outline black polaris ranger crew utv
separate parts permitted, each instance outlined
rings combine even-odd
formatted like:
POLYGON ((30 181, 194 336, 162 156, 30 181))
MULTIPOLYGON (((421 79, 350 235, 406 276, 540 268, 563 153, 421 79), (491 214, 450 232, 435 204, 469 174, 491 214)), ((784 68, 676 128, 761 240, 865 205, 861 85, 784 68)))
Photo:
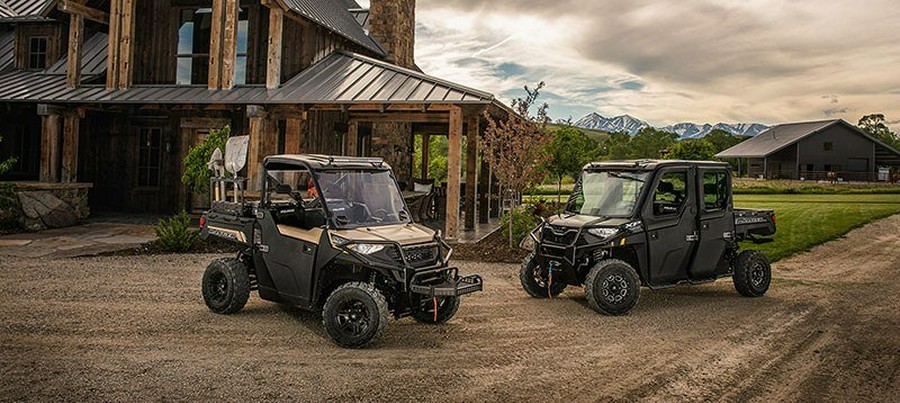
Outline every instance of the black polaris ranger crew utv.
POLYGON ((482 290, 482 279, 478 276, 460 277, 456 268, 449 265, 451 249, 435 231, 413 222, 390 167, 382 159, 338 157, 311 155, 281 155, 266 158, 263 165, 261 201, 252 203, 239 201, 243 180, 217 178, 212 181, 213 191, 221 193, 202 220, 201 238, 206 239, 211 236, 227 240, 241 246, 237 258, 216 260, 210 264, 203 277, 202 292, 207 305, 214 312, 225 314, 236 312, 244 306, 251 290, 257 290, 262 299, 322 311, 324 326, 335 343, 348 348, 361 348, 377 340, 384 332, 390 315, 398 318, 409 316, 422 323, 445 323, 457 313, 460 296, 482 290), (220 189, 223 183, 237 183, 234 191, 220 189), (238 201, 223 201, 229 193, 238 201))
POLYGON ((695 284, 713 281, 722 277, 731 277, 738 292, 747 297, 760 297, 767 291, 771 280, 770 262, 758 251, 739 251, 739 241, 768 242, 776 230, 774 212, 733 208, 731 172, 729 164, 712 162, 660 161, 645 160, 595 163, 586 165, 563 213, 548 219, 530 234, 535 249, 524 261, 519 276, 525 292, 536 298, 551 298, 560 293, 569 285, 583 285, 589 305, 596 311, 610 315, 624 315, 637 304, 641 285, 655 289, 686 283, 695 284))

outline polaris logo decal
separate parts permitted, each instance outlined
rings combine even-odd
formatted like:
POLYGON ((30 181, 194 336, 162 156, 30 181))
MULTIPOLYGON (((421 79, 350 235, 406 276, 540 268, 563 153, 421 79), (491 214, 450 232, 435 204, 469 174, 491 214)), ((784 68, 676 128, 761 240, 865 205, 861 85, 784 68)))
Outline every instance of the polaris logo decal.
POLYGON ((210 235, 222 238, 239 242, 246 243, 246 239, 242 233, 238 231, 226 229, 215 227, 209 227, 208 231, 210 235))

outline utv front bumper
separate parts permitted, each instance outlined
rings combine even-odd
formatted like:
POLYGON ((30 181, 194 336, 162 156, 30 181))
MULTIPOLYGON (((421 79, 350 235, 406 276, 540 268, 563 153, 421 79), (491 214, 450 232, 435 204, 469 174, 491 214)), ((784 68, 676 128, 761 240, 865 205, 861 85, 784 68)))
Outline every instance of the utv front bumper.
POLYGON ((416 273, 411 280, 409 287, 411 293, 432 297, 456 297, 476 292, 483 291, 483 280, 479 275, 474 275, 463 277, 458 276, 458 268, 443 268, 433 271, 428 271, 416 273), (433 277, 436 273, 449 271, 449 274, 445 280, 440 278, 436 281, 433 277), (430 281, 423 281, 422 278, 432 277, 430 281))

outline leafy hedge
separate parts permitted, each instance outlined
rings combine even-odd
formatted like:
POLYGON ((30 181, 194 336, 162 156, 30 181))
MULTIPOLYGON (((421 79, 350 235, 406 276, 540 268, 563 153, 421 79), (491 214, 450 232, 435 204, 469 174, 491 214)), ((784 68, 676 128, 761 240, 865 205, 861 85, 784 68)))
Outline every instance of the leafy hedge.
POLYGON ((188 186, 189 189, 196 192, 202 192, 208 189, 210 176, 210 172, 208 166, 209 161, 215 149, 219 149, 224 153, 226 144, 231 134, 231 130, 228 125, 222 129, 211 129, 207 138, 200 144, 190 149, 183 161, 184 171, 182 178, 182 183, 188 186))

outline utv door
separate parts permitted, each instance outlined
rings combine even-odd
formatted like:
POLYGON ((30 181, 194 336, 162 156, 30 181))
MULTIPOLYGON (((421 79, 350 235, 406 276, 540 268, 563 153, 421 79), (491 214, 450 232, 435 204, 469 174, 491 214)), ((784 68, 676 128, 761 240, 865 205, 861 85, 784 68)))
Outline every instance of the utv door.
POLYGON ((695 280, 702 280, 711 279, 726 273, 730 270, 726 253, 734 235, 734 219, 733 204, 731 200, 731 177, 726 169, 700 169, 698 174, 699 190, 700 209, 699 228, 699 244, 690 271, 690 279, 695 280))
POLYGON ((697 235, 696 220, 697 209, 696 205, 695 176, 693 169, 685 168, 668 168, 660 170, 653 182, 648 199, 644 206, 643 217, 648 236, 649 252, 649 276, 648 283, 652 286, 662 286, 671 285, 688 278, 687 270, 693 255, 697 235))
MULTIPOLYGON (((316 253, 323 231, 320 227, 308 230, 293 226, 277 223, 268 211, 264 219, 258 220, 261 227, 261 244, 265 246, 260 253, 280 300, 304 306, 309 305, 312 299, 314 263, 316 253)), ((261 280, 260 287, 264 286, 261 280)))

